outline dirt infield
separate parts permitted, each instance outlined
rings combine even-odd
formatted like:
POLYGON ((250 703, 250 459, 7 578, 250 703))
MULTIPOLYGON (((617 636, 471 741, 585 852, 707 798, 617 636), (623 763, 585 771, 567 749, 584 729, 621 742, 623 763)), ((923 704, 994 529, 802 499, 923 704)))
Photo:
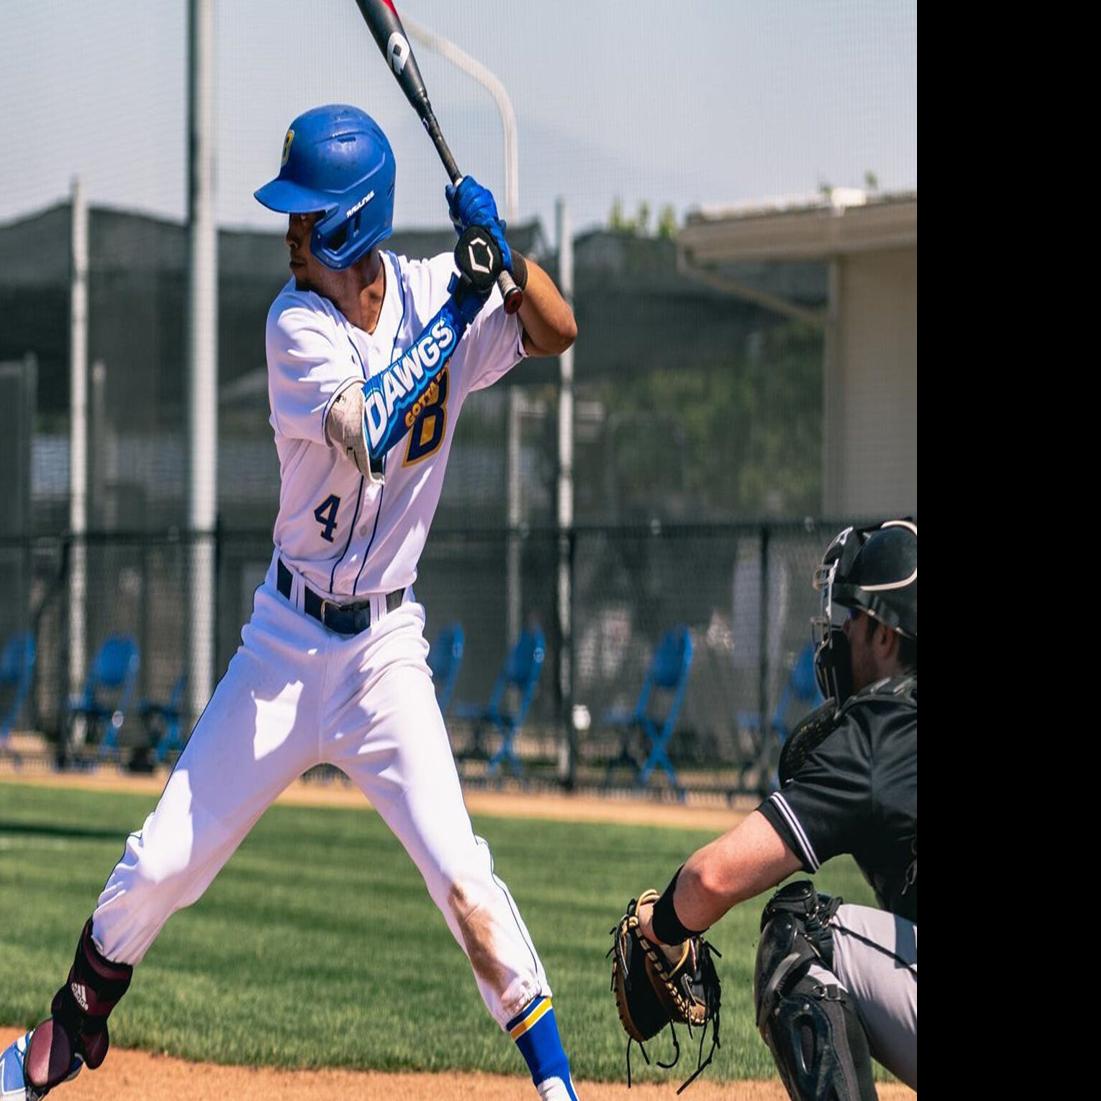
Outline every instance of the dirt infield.
MULTIPOLYGON (((467 788, 464 798, 471 815, 585 822, 603 821, 642 825, 694 828, 719 832, 732 828, 755 804, 752 799, 739 800, 733 807, 713 797, 709 800, 689 796, 683 803, 630 793, 592 794, 531 793, 515 788, 498 791, 467 788)), ((147 794, 155 801, 167 779, 166 770, 150 776, 135 776, 106 767, 91 773, 62 773, 24 768, 17 771, 8 760, 0 762, 0 782, 16 782, 39 786, 147 794)), ((351 783, 339 779, 328 781, 296 781, 276 801, 283 805, 367 807, 367 800, 351 783)))
MULTIPOLYGON (((389 1074, 340 1070, 286 1071, 189 1063, 169 1056, 114 1049, 100 1071, 84 1073, 53 1096, 70 1101, 217 1101, 230 1097, 240 1101, 329 1101, 335 1097, 352 1101, 452 1101, 531 1101, 535 1095, 529 1079, 464 1073, 432 1074, 389 1074)), ((701 1077, 690 1088, 691 1101, 788 1101, 779 1081, 710 1082, 701 1077)), ((577 1083, 582 1101, 669 1101, 680 1079, 669 1083, 634 1085, 629 1092, 625 1084, 577 1083)), ((878 1083, 880 1101, 913 1101, 917 1094, 902 1085, 878 1083)), ((20 1034, 17 1030, 1 1029, 0 1046, 5 1046, 20 1034)))

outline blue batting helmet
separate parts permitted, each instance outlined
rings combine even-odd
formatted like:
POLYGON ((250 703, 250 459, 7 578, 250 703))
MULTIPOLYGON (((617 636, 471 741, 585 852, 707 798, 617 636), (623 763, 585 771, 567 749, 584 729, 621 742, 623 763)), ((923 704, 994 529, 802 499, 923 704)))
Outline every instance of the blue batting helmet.
POLYGON ((337 270, 349 267, 392 232, 396 163, 390 144, 378 124, 360 108, 339 103, 313 108, 294 119, 285 136, 279 175, 254 193, 257 200, 273 211, 290 214, 323 213, 312 230, 311 251, 327 266, 337 270))

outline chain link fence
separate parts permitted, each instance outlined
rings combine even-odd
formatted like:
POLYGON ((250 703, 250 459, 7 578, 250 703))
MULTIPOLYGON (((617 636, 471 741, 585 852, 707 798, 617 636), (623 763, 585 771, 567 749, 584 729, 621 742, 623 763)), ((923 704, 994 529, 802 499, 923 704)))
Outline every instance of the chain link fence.
MULTIPOLYGON (((426 608, 430 643, 446 625, 461 624, 466 642, 453 701, 486 704, 510 646, 508 594, 505 583, 510 540, 519 548, 522 626, 541 628, 547 645, 540 681, 516 746, 527 775, 588 785, 604 782, 608 765, 623 749, 623 731, 607 722, 608 713, 635 708, 662 633, 684 625, 691 634, 693 652, 686 689, 668 751, 682 783, 694 789, 739 790, 762 783, 778 743, 774 732, 762 738, 775 718, 790 727, 815 701, 793 697, 788 687, 799 655, 809 643, 809 620, 816 604, 809 580, 825 544, 841 522, 796 523, 620 528, 579 527, 570 538, 573 638, 569 700, 561 692, 557 597, 558 533, 550 528, 504 530, 441 528, 430 536, 413 591, 426 608), (569 761, 569 723, 577 726, 574 759, 569 761)), ((96 651, 113 635, 131 636, 141 657, 131 699, 118 736, 123 759, 157 735, 141 718, 142 702, 167 703, 186 666, 189 551, 194 535, 177 530, 64 537, 12 538, 0 540, 0 639, 30 630, 37 644, 31 691, 17 726, 43 732, 54 742, 67 734, 67 702, 84 681, 96 651), (83 576, 80 626, 84 664, 73 669, 74 607, 71 597, 77 570, 83 576)), ((271 559, 269 530, 217 532, 217 673, 225 671, 271 559)), ((449 718, 454 750, 461 759, 472 746, 472 724, 449 718)), ((652 710, 660 719, 668 705, 655 694, 652 710)), ((467 770, 471 777, 483 774, 474 761, 467 770)), ((184 736, 193 717, 184 716, 184 736)))

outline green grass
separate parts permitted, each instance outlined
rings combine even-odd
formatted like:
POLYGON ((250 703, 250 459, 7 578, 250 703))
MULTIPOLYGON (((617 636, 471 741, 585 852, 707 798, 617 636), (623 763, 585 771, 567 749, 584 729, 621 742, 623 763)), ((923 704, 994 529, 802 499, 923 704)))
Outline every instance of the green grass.
MULTIPOLYGON (((132 988, 112 1017, 112 1039, 121 1045, 232 1064, 422 1070, 471 1069, 513 1074, 525 1071, 521 1059, 485 1012, 465 958, 454 943, 411 862, 375 813, 363 810, 278 807, 269 810, 197 905, 173 916, 136 972, 132 988)), ((554 986, 560 1028, 577 1078, 623 1080, 625 1044, 609 990, 608 932, 628 898, 648 885, 661 889, 680 862, 713 834, 690 830, 479 818, 474 827, 492 846, 497 874, 509 883, 554 986)), ((75 940, 131 830, 138 828, 155 803, 150 797, 0 785, 0 1023, 29 1026, 42 1017, 71 960, 75 940)), ((752 971, 762 899, 739 906, 708 934, 719 950, 723 985, 722 1046, 706 1074, 719 1079, 773 1076, 771 1059, 752 1022, 752 971)), ((872 903, 872 894, 852 861, 833 860, 815 877, 819 887, 854 902, 872 903)), ((635 1056, 631 1065, 639 1080, 670 1080, 635 1056)), ((673 1075, 695 1068, 695 1053, 686 1049, 673 1075)), ((669 1058, 662 1039, 649 1052, 669 1058)))

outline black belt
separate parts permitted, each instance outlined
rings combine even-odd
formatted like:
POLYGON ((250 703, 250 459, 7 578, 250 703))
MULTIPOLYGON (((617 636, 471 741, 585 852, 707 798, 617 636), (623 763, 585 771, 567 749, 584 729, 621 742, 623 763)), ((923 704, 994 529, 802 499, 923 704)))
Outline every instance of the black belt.
MULTIPOLYGON (((303 582, 303 606, 306 613, 334 632, 351 636, 367 629, 371 624, 371 604, 369 600, 340 605, 318 595, 303 582)), ((277 587, 280 594, 290 601, 292 588, 292 574, 280 558, 277 562, 277 587)), ((406 589, 402 588, 386 594, 387 612, 391 612, 402 603, 406 589)))

